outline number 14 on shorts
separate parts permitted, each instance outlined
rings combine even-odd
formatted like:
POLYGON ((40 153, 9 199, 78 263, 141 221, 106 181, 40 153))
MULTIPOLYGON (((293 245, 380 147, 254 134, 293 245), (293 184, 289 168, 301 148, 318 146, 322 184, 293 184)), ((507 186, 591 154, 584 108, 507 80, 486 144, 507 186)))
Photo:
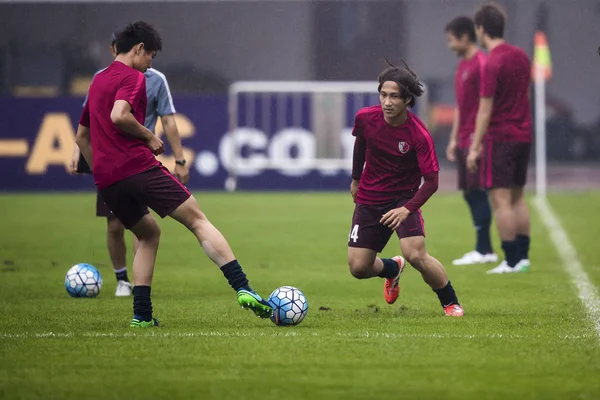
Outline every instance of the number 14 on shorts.
POLYGON ((352 240, 355 244, 356 243, 358 239, 358 235, 359 225, 357 224, 353 226, 349 234, 349 236, 348 241, 352 240))

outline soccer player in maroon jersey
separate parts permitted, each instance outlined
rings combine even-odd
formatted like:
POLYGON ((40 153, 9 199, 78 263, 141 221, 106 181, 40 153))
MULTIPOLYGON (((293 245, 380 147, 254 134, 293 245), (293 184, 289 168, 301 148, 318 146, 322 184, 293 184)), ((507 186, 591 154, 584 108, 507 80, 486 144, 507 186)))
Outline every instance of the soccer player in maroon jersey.
POLYGON ((478 161, 481 157, 481 176, 484 187, 489 190, 497 226, 505 257, 502 263, 488 272, 494 274, 527 271, 529 267, 530 219, 528 207, 524 199, 524 194, 532 137, 532 128, 529 97, 531 67, 529 58, 523 50, 507 43, 503 40, 505 21, 504 12, 494 4, 481 7, 477 12, 474 19, 477 35, 481 43, 490 53, 483 72, 483 84, 473 140, 471 144, 467 161, 468 167, 475 172, 478 161))
POLYGON ((259 317, 266 318, 272 314, 272 308, 250 288, 246 276, 223 235, 211 224, 191 194, 154 156, 164 151, 163 142, 144 126, 147 101, 145 71, 151 66, 153 58, 162 47, 161 37, 153 27, 145 22, 139 21, 125 27, 118 35, 116 41, 117 56, 112 64, 96 76, 91 85, 78 128, 76 142, 92 171, 95 182, 106 204, 127 229, 131 230, 140 242, 133 261, 134 284, 133 293, 133 318, 129 326, 146 328, 158 325, 158 321, 154 319, 151 298, 151 285, 160 237, 160 229, 154 217, 148 212, 148 206, 162 217, 169 215, 190 230, 196 237, 202 248, 209 257, 221 270, 231 286, 237 293, 238 302, 242 307, 252 309, 259 317))
POLYGON ((469 265, 493 262, 497 262, 498 257, 493 250, 490 237, 491 213, 487 192, 481 187, 480 171, 470 172, 466 166, 466 160, 473 133, 475 129, 475 120, 479 103, 482 79, 486 56, 477 46, 477 39, 474 24, 470 17, 460 16, 452 20, 445 28, 449 48, 461 58, 455 74, 455 90, 456 104, 452 129, 450 138, 446 151, 448 161, 457 162, 458 170, 458 185, 470 210, 476 233, 476 244, 474 250, 453 261, 453 265, 469 265))
POLYGON ((393 304, 399 296, 399 279, 405 265, 405 260, 421 273, 424 280, 437 294, 446 316, 463 316, 464 312, 441 263, 426 252, 424 224, 420 208, 438 188, 438 163, 432 139, 423 122, 408 110, 423 92, 423 88, 417 77, 407 66, 397 67, 390 64, 379 76, 380 105, 361 109, 356 115, 353 134, 356 138, 354 148, 351 193, 356 203, 348 243, 348 262, 351 274, 358 279, 366 279, 378 276, 384 278, 384 296, 387 303, 393 304), (400 246, 404 257, 398 256, 388 259, 376 257, 384 248, 395 231, 400 240, 400 246))

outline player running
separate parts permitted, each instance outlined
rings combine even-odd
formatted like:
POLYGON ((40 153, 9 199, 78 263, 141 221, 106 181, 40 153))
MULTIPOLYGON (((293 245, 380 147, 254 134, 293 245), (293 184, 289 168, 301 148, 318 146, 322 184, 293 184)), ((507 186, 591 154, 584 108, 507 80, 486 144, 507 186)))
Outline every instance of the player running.
MULTIPOLYGON (((185 186, 189 179, 189 169, 184 158, 181 140, 175 120, 176 111, 165 75, 153 68, 148 68, 144 73, 146 78, 147 102, 146 116, 144 126, 154 133, 158 116, 160 116, 163 127, 176 161, 174 174, 185 186)), ((125 227, 113 214, 103 200, 99 191, 97 191, 96 208, 96 216, 107 218, 107 247, 117 281, 115 296, 131 296, 131 286, 127 273, 126 258, 125 227)), ((89 167, 80 153, 79 147, 75 146, 74 156, 70 168, 70 174, 90 172, 89 167)), ((116 58, 116 38, 122 29, 121 27, 111 35, 110 49, 112 56, 116 58)), ((134 234, 133 239, 134 253, 138 245, 137 239, 134 234)), ((95 76, 105 70, 103 69, 97 72, 95 76)), ((86 95, 84 106, 87 101, 86 95)))
POLYGON ((356 204, 348 241, 348 262, 351 274, 358 279, 367 279, 377 276, 385 278, 384 296, 387 303, 393 304, 399 296, 399 279, 405 265, 405 260, 421 273, 424 280, 436 292, 446 316, 464 316, 464 311, 441 263, 426 252, 424 224, 420 209, 438 188, 438 163, 432 139, 423 122, 408 110, 423 92, 422 84, 408 66, 396 67, 388 63, 389 67, 382 72, 379 78, 380 105, 361 109, 356 115, 353 134, 356 138, 354 146, 351 193, 356 204), (393 232, 397 234, 404 257, 397 256, 387 260, 377 257, 387 244, 393 232))
POLYGON ((467 17, 461 16, 452 20, 445 28, 449 48, 461 58, 455 74, 455 88, 456 104, 452 129, 450 138, 446 151, 447 159, 452 162, 457 162, 458 170, 458 185, 470 210, 476 234, 476 242, 475 249, 465 254, 460 258, 453 261, 453 265, 471 265, 492 262, 497 262, 498 258, 493 250, 490 237, 491 211, 486 190, 482 188, 480 178, 480 171, 470 172, 466 166, 466 160, 473 133, 475 129, 475 121, 480 97, 482 73, 486 59, 485 54, 478 49, 475 29, 473 21, 467 17))
POLYGON ((466 163, 471 171, 476 171, 478 161, 481 157, 481 175, 484 187, 489 190, 497 226, 505 257, 502 263, 487 273, 496 274, 527 271, 529 267, 530 223, 529 211, 523 195, 526 178, 532 138, 532 128, 529 99, 530 74, 531 68, 529 59, 525 52, 517 47, 506 43, 503 38, 505 22, 505 15, 496 5, 485 5, 478 10, 474 19, 477 35, 481 43, 491 53, 483 70, 482 91, 476 122, 475 132, 466 163))
POLYGON ((189 229, 196 237, 202 248, 208 256, 221 270, 231 286, 237 293, 238 303, 244 308, 251 308, 259 317, 268 318, 273 310, 261 297, 250 288, 247 278, 223 235, 210 223, 187 188, 154 158, 164 150, 164 143, 143 125, 147 108, 146 79, 143 73, 151 66, 153 59, 162 48, 162 39, 153 27, 145 22, 139 21, 125 27, 116 37, 116 60, 93 80, 77 131, 76 142, 92 170, 93 177, 102 197, 110 209, 126 228, 132 231, 140 242, 133 261, 134 284, 133 291, 133 317, 130 327, 149 327, 158 325, 158 321, 154 319, 151 298, 151 287, 154 268, 161 232, 156 220, 148 210, 148 206, 162 217, 169 215, 189 229))

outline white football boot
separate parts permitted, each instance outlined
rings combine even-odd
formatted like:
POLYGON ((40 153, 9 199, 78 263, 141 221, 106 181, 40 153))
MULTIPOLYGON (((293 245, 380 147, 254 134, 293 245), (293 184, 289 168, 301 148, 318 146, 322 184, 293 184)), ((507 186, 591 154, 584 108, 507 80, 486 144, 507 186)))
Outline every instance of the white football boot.
POLYGON ((461 258, 453 260, 452 264, 456 266, 469 265, 474 265, 494 262, 498 262, 498 256, 494 253, 483 254, 478 252, 479 251, 474 250, 463 255, 461 258))
POLYGON ((132 292, 132 287, 131 283, 123 280, 119 280, 117 284, 116 293, 115 291, 115 296, 120 297, 124 297, 131 296, 132 292))
POLYGON ((496 267, 491 270, 487 271, 487 274, 499 274, 512 273, 527 272, 529 269, 530 263, 529 265, 529 260, 523 259, 516 264, 514 268, 509 267, 509 266, 505 260, 496 267))

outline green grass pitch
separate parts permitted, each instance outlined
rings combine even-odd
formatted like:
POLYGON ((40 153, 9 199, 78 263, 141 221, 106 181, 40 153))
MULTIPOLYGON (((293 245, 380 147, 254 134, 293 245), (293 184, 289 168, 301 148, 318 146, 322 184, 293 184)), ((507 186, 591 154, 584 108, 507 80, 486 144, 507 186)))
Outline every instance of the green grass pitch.
MULTIPOLYGON (((424 207, 428 250, 444 263, 467 313, 464 318, 445 318, 435 295, 411 267, 401 277, 401 297, 393 307, 384 303, 381 278, 362 281, 352 278, 346 267, 346 245, 352 209, 349 195, 337 193, 258 194, 196 194, 202 208, 227 237, 256 290, 265 296, 280 285, 294 285, 303 291, 309 302, 308 317, 297 327, 278 327, 241 309, 219 270, 205 257, 192 234, 171 220, 161 221, 162 234, 153 287, 154 310, 164 326, 149 330, 127 329, 132 310, 131 298, 114 298, 115 281, 105 246, 105 222, 94 216, 95 200, 93 194, 0 195, 0 398, 5 399, 298 399, 600 399, 600 342, 537 214, 532 207, 532 267, 530 273, 489 277, 484 272, 493 266, 453 267, 449 262, 472 248, 473 234, 466 206, 458 194, 438 194, 424 207), (62 285, 67 268, 78 262, 88 262, 98 267, 104 278, 103 290, 96 299, 72 299, 62 285)), ((576 248, 592 282, 600 284, 600 257, 596 241, 600 234, 597 212, 599 193, 551 195, 550 201, 576 248)), ((398 240, 393 238, 382 255, 398 255, 398 240)))

